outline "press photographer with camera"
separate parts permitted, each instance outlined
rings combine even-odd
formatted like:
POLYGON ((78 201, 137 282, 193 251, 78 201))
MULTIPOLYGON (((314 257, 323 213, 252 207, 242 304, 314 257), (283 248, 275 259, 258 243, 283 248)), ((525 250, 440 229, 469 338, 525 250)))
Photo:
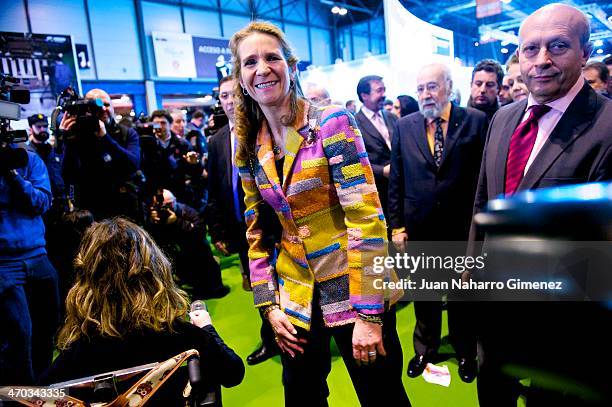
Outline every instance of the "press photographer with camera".
POLYGON ((175 267, 176 276, 193 287, 193 296, 205 299, 224 297, 230 289, 222 284, 220 267, 215 260, 206 237, 204 221, 195 210, 189 206, 177 201, 176 197, 167 188, 159 191, 153 198, 152 204, 148 211, 146 227, 157 242, 171 259, 175 267))
MULTIPOLYGON (((50 207, 52 198, 50 182, 45 165, 36 153, 17 147, 15 143, 25 141, 25 137, 10 129, 8 119, 1 116, 0 121, 0 349, 0 384, 31 384, 38 375, 51 364, 53 352, 53 337, 59 321, 58 277, 56 271, 48 259, 45 247, 45 228, 41 217, 50 207)), ((0 101, 4 109, 17 105, 6 101, 0 101)), ((4 89, 0 98, 4 99, 4 89)))
POLYGON ((201 160, 201 155, 195 151, 189 142, 177 136, 170 128, 174 124, 173 117, 165 110, 156 110, 151 114, 152 130, 153 136, 141 135, 141 145, 142 155, 141 168, 146 178, 144 199, 148 200, 155 191, 161 188, 167 189, 177 196, 180 201, 196 208, 203 206, 200 202, 202 197, 204 167, 201 160))
POLYGON ((67 108, 59 126, 60 136, 64 143, 64 160, 62 173, 66 183, 74 186, 76 203, 79 208, 90 210, 97 220, 118 215, 128 216, 134 219, 138 218, 139 208, 137 190, 131 179, 140 166, 140 147, 138 135, 134 129, 117 124, 114 118, 114 111, 109 94, 100 89, 93 89, 87 93, 84 101, 72 102, 76 109, 67 108), (96 98, 99 104, 92 103, 96 98))

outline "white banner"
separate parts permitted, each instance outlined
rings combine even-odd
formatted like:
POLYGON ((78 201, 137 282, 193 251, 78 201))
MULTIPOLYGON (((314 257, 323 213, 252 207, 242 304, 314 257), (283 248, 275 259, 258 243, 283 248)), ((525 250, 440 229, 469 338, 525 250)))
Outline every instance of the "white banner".
POLYGON ((152 37, 158 77, 183 78, 194 78, 197 76, 191 35, 182 33, 172 33, 152 32, 152 37))

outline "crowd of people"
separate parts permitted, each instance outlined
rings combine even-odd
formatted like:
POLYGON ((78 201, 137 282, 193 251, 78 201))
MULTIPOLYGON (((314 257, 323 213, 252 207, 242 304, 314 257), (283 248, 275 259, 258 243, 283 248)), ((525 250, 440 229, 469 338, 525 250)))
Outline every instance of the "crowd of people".
MULTIPOLYGON (((46 384, 164 359, 191 348, 201 351, 202 375, 213 388, 239 385, 245 372, 241 359, 220 339, 207 316, 191 314, 192 324, 187 324, 189 298, 223 298, 228 292, 210 244, 222 255, 239 254, 244 289, 250 291, 261 316, 260 345, 246 360, 253 365, 280 354, 285 406, 325 406, 330 392, 326 380, 331 368, 330 339, 336 343, 362 406, 409 406, 410 389, 403 386, 403 350, 411 353, 406 375, 414 379, 437 359, 441 342, 443 301, 415 301, 414 350, 402 349, 396 328, 396 309, 403 290, 382 290, 375 285, 374 258, 405 252, 408 242, 482 241, 471 220, 490 199, 539 188, 612 179, 612 59, 590 62, 589 19, 575 7, 553 3, 534 12, 520 26, 518 51, 504 65, 487 58, 474 66, 467 107, 461 107, 449 67, 437 62, 419 66, 415 84, 404 84, 417 98, 402 94, 393 101, 387 99, 384 78, 373 73, 356 83, 356 99, 337 104, 322 84, 300 85, 296 56, 282 31, 271 23, 254 21, 233 35, 230 42, 234 71, 218 83, 222 117, 195 112, 188 123, 183 111, 155 110, 146 126, 117 124, 109 94, 97 88, 85 96, 102 102, 92 121, 64 113, 51 144, 47 117, 41 113, 28 119, 31 130, 25 167, 0 169, 0 384, 46 384), (212 124, 216 131, 211 137, 203 130, 212 124), (61 352, 53 362, 54 347, 61 352)), ((477 317, 479 304, 446 300, 450 340, 457 357, 459 378, 468 384, 478 378, 478 396, 481 407, 514 406, 523 391, 516 377, 507 373, 504 353, 477 317)), ((589 383, 600 398, 581 399, 578 395, 534 384, 527 396, 530 405, 607 405, 612 398, 604 380, 589 383)), ((399 281, 394 268, 383 269, 384 281, 399 281)), ((569 307, 567 318, 580 318, 569 307)))

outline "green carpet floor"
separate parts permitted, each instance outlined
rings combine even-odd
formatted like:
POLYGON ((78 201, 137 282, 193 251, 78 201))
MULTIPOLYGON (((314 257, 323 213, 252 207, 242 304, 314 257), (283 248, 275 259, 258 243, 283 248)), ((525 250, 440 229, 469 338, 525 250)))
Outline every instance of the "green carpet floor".
MULTIPOLYGON (((244 291, 241 287, 241 279, 237 255, 221 259, 223 282, 231 287, 231 293, 222 299, 206 301, 212 317, 213 324, 227 344, 244 359, 258 346, 259 340, 260 317, 253 306, 252 293, 244 291)), ((256 366, 247 366, 243 383, 233 389, 223 389, 223 398, 224 406, 237 407, 283 406, 283 390, 281 380, 281 366, 279 356, 256 366)), ((404 384, 413 407, 477 407, 476 382, 469 384, 463 383, 458 377, 456 360, 452 358, 438 365, 447 364, 452 375, 451 384, 448 388, 428 383, 421 377, 411 379, 404 375, 404 384)), ((354 407, 359 405, 346 369, 341 358, 336 350, 328 380, 330 391, 329 403, 331 407, 354 407)), ((397 328, 401 341, 404 354, 404 370, 414 353, 412 342, 412 337, 415 321, 413 306, 409 305, 399 310, 397 316, 397 328)), ((451 346, 445 344, 439 352, 443 353, 452 352, 451 346)), ((443 327, 443 335, 447 335, 446 316, 444 314, 443 327)))

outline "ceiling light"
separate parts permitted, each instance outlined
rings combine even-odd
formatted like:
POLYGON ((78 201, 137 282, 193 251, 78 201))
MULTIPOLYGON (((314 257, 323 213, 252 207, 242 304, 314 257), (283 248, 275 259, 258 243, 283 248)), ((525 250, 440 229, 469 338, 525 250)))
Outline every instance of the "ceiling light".
POLYGON ((339 15, 342 16, 346 15, 348 11, 346 8, 342 7, 339 11, 339 15))
POLYGON ((480 45, 478 41, 476 41, 475 43, 474 41, 474 46, 477 47, 480 45))
POLYGON ((603 40, 599 39, 597 40, 595 40, 593 44, 595 47, 599 47, 603 46, 603 40))
POLYGON ((603 50, 601 49, 597 49, 596 53, 599 54, 603 54, 603 50))
POLYGON ((337 6, 335 5, 331 8, 331 12, 334 14, 339 14, 340 10, 341 9, 337 6))
POLYGON ((508 53, 508 49, 506 48, 501 48, 501 52, 502 54, 506 54, 508 53))

